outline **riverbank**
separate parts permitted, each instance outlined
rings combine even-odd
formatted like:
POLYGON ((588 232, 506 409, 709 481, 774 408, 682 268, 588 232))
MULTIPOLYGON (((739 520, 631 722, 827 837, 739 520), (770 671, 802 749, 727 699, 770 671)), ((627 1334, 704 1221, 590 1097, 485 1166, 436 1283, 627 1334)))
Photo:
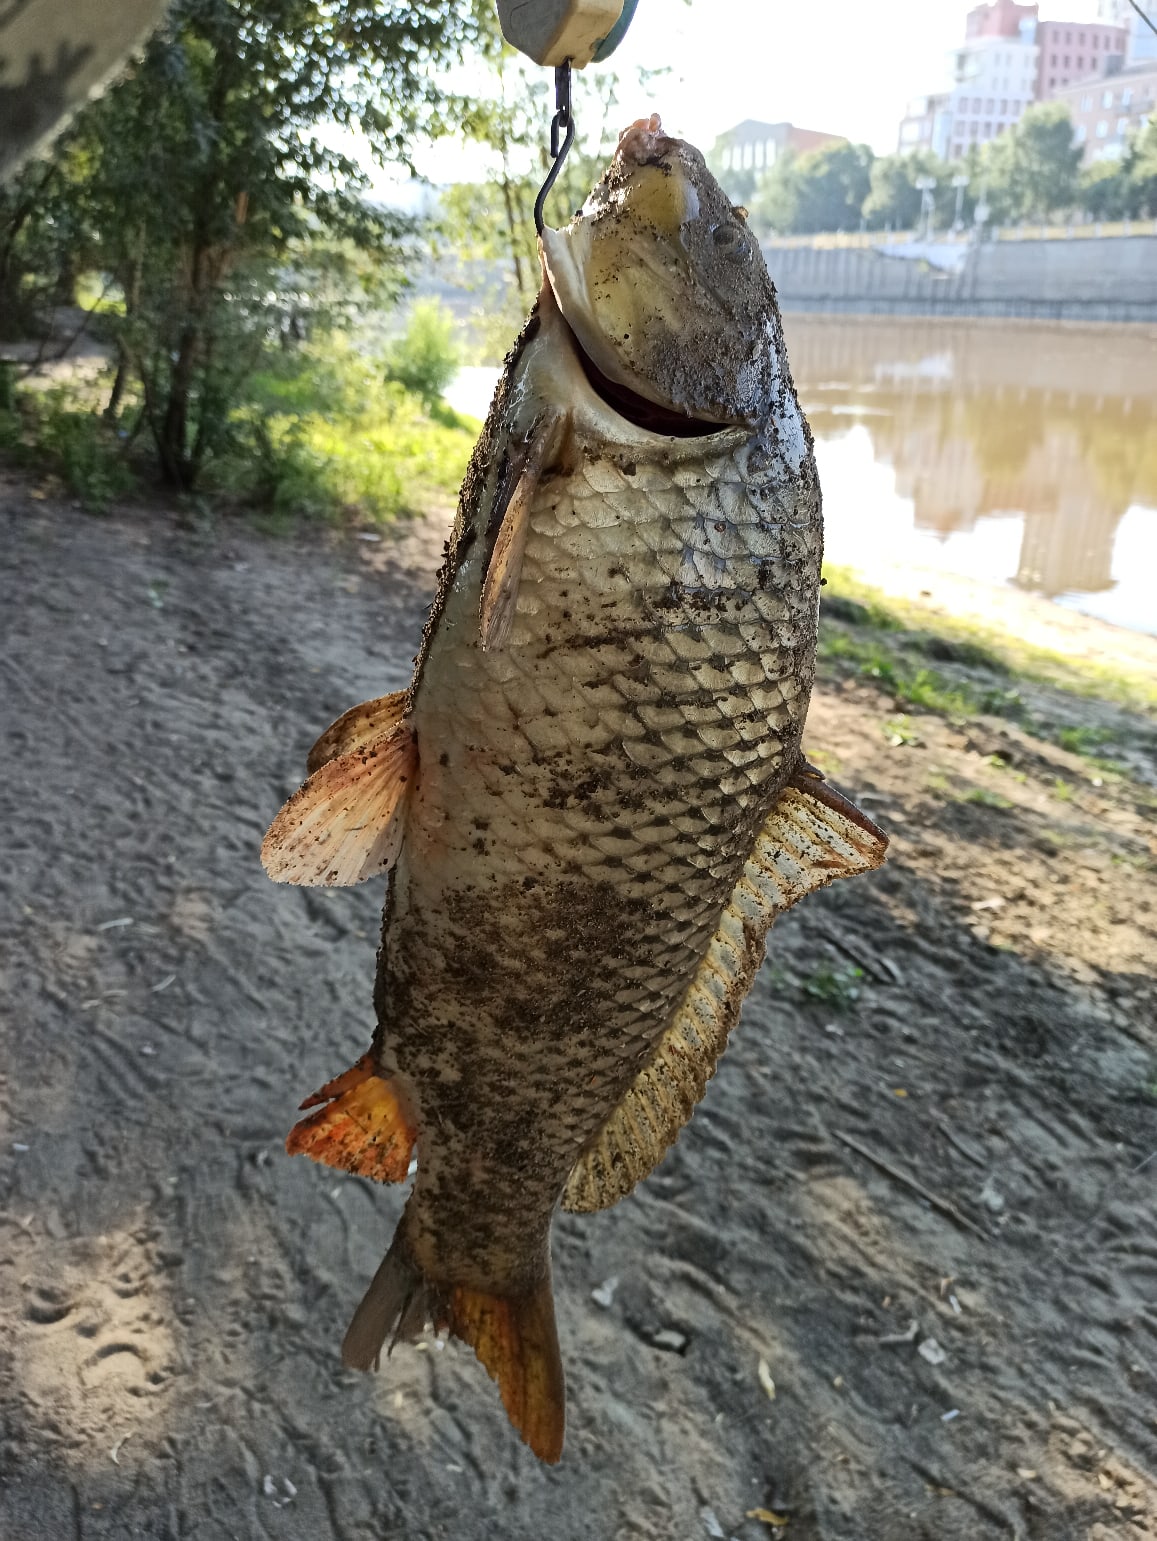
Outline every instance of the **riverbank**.
POLYGON ((1157 323, 1157 232, 1109 238, 1041 238, 959 244, 930 242, 890 245, 882 237, 877 245, 801 244, 798 239, 763 244, 782 310, 808 312, 1083 321, 1093 323, 1157 323))
MULTIPOLYGON (((90 519, 42 486, 0 476, 0 712, 5 720, 0 815, 10 840, 0 876, 0 1354, 0 1531, 30 1541, 174 1535, 482 1541, 786 1537, 801 1541, 1004 1541, 1010 1535, 1137 1541, 1157 1536, 1157 1452, 1147 1310, 1156 1258, 1151 1220, 1157 1066, 1152 810, 1139 781, 1048 735, 1090 698, 1014 674, 961 647, 950 616, 915 620, 834 577, 806 743, 813 760, 891 833, 882 871, 812 895, 780 922, 732 1045, 695 1118, 653 1178, 608 1214, 558 1221, 553 1264, 571 1405, 562 1466, 542 1469, 511 1433, 491 1382, 466 1350, 399 1347, 376 1377, 341 1370, 337 1346, 404 1196, 284 1155, 296 1103, 367 1045, 381 884, 340 892, 274 888, 260 871, 256 847, 320 726, 349 705, 407 682, 449 514, 358 533, 303 525, 273 540, 246 523, 143 502, 90 519), (1029 721, 1001 713, 1001 692, 1050 690, 1029 721)), ((1097 708, 1148 728, 1143 710, 1104 699, 1097 708)))

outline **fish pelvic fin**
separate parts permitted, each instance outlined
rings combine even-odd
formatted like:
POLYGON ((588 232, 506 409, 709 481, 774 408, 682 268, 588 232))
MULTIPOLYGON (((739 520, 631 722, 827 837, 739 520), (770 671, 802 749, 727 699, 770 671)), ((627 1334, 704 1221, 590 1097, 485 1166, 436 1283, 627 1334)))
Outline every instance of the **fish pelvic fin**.
POLYGON ((301 1104, 302 1110, 315 1109, 296 1124, 285 1141, 289 1155, 303 1154, 318 1162, 382 1182, 401 1182, 406 1178, 417 1137, 393 1083, 377 1074, 369 1053, 343 1074, 331 1081, 301 1104))
POLYGON ((470 1347, 497 1385, 512 1425, 540 1460, 553 1464, 561 1458, 565 1429, 565 1381, 557 1335, 549 1263, 540 1282, 527 1292, 505 1297, 459 1286, 441 1286, 425 1277, 407 1242, 403 1221, 353 1318, 342 1345, 342 1361, 347 1367, 365 1370, 377 1369, 388 1336, 391 1349, 398 1340, 418 1337, 428 1323, 449 1331, 470 1347))
POLYGON ((480 641, 484 652, 499 649, 508 641, 515 614, 517 596, 530 524, 530 512, 539 482, 550 459, 557 451, 566 419, 564 414, 552 410, 541 418, 532 432, 521 471, 518 475, 498 529, 483 582, 480 601, 480 641))
POLYGON ((837 879, 876 868, 885 858, 887 835, 803 760, 764 825, 695 976, 652 1057, 571 1171, 561 1202, 567 1211, 590 1212, 613 1206, 658 1165, 703 1096, 763 958, 767 934, 776 918, 808 893, 837 879))
POLYGON ((307 774, 312 775, 330 761, 369 745, 391 734, 401 722, 406 710, 409 692, 402 690, 354 706, 337 718, 314 743, 307 758, 307 774))
POLYGON ((404 719, 384 735, 322 764, 280 810, 264 839, 260 855, 267 874, 275 881, 307 886, 350 886, 392 868, 403 840, 407 794, 418 772, 417 740, 404 719))

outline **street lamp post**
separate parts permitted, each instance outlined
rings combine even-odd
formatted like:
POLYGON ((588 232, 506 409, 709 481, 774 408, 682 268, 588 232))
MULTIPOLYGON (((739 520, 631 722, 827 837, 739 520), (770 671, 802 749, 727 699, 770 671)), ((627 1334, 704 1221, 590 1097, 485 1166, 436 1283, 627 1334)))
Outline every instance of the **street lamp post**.
POLYGON ((921 217, 923 224, 923 237, 926 241, 930 237, 932 217, 934 206, 933 192, 937 185, 937 178, 926 175, 915 177, 914 184, 915 188, 921 192, 921 217))
POLYGON ((956 174, 952 180, 952 185, 956 190, 955 213, 953 227, 954 232, 959 232, 962 228, 962 211, 964 191, 969 186, 970 178, 965 174, 956 174))

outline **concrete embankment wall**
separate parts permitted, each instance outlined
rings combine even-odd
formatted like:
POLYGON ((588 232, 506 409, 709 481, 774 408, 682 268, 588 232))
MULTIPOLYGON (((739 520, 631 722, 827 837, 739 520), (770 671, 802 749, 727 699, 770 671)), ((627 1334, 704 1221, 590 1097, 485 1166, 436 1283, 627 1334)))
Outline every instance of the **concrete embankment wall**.
POLYGON ((1000 240, 969 247, 957 272, 938 269, 923 261, 862 247, 780 246, 770 243, 763 249, 784 310, 889 314, 998 317, 1157 323, 1157 234, 1105 238, 1000 240))

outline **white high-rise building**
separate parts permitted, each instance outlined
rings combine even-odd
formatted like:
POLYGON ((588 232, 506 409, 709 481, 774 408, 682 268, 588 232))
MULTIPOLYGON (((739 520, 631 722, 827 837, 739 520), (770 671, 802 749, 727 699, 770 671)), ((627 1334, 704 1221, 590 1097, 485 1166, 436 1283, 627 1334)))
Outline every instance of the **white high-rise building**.
POLYGON ((948 137, 950 159, 959 159, 973 145, 982 145, 1015 124, 1034 99, 1037 70, 1037 49, 1031 23, 1014 36, 985 35, 969 39, 953 53, 953 83, 950 93, 951 130, 948 137))

